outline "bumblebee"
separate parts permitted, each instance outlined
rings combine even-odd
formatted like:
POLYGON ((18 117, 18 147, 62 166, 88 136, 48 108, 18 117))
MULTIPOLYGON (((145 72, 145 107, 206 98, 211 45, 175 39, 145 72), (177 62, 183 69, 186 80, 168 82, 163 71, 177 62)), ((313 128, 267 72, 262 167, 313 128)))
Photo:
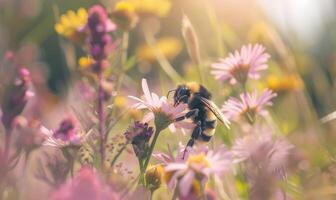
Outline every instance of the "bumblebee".
POLYGON ((175 106, 181 103, 185 103, 188 104, 189 111, 183 116, 176 119, 176 121, 180 121, 188 118, 192 120, 196 125, 192 132, 191 137, 187 144, 186 148, 188 147, 192 147, 196 141, 209 142, 212 136, 214 135, 217 124, 217 119, 228 127, 229 122, 223 115, 219 108, 211 101, 212 96, 210 92, 206 88, 200 84, 196 82, 189 82, 185 84, 180 85, 179 84, 175 90, 174 99, 174 104, 175 106))

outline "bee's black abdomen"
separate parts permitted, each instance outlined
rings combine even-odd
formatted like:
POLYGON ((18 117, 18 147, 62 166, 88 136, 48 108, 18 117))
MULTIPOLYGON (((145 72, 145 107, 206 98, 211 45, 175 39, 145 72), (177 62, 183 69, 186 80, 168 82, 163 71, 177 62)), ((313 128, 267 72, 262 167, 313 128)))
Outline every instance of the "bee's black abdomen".
POLYGON ((213 136, 208 136, 206 135, 202 132, 200 136, 201 140, 205 142, 209 142, 212 137, 213 136))

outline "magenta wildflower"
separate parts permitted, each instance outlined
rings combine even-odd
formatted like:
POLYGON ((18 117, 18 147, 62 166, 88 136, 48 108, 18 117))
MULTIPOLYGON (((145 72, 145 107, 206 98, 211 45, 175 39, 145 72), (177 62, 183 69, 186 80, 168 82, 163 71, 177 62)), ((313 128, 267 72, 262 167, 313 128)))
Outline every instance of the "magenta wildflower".
POLYGON ((118 200, 119 198, 117 194, 113 191, 111 189, 109 186, 104 184, 99 178, 97 173, 92 168, 86 167, 82 167, 72 180, 66 183, 53 193, 51 197, 52 200, 118 200))
POLYGON ((185 159, 184 162, 173 162, 166 164, 165 171, 173 173, 172 177, 170 181, 169 185, 173 183, 177 183, 177 187, 179 187, 179 191, 181 196, 187 196, 190 192, 194 181, 198 182, 203 188, 210 175, 220 175, 224 172, 230 170, 231 160, 231 153, 223 149, 216 151, 193 151, 189 152, 188 158, 185 159))
POLYGON ((249 44, 250 45, 244 46, 241 48, 240 52, 236 51, 234 54, 230 53, 228 57, 224 59, 220 59, 220 62, 212 64, 212 69, 211 74, 215 76, 216 79, 222 81, 229 80, 231 84, 239 83, 244 84, 248 78, 255 79, 259 79, 260 75, 259 72, 263 70, 267 69, 267 62, 270 57, 270 55, 264 52, 265 48, 261 45, 257 44, 253 45, 249 44))
POLYGON ((171 131, 175 132, 176 128, 183 128, 190 129, 194 127, 193 123, 189 123, 184 121, 175 122, 175 119, 186 114, 184 112, 188 105, 182 103, 176 106, 169 102, 165 96, 160 97, 156 94, 150 92, 146 79, 142 79, 142 87, 144 94, 144 99, 132 96, 128 96, 131 98, 139 102, 135 104, 134 103, 134 107, 138 109, 147 109, 151 112, 144 117, 144 121, 147 122, 153 119, 155 120, 156 128, 160 127, 162 130, 168 126, 171 131))
POLYGON ((87 25, 89 32, 88 43, 90 51, 91 57, 95 60, 94 67, 93 67, 95 71, 99 72, 106 66, 105 61, 107 57, 109 52, 113 49, 112 39, 108 32, 115 30, 116 26, 109 19, 106 10, 102 6, 98 5, 93 5, 89 10, 89 15, 87 25))
POLYGON ((260 96, 258 96, 257 91, 255 91, 251 94, 247 93, 243 93, 240 95, 240 99, 232 97, 227 101, 226 101, 222 107, 222 110, 225 115, 231 120, 238 120, 242 117, 246 119, 250 123, 254 123, 255 119, 256 119, 257 115, 265 116, 267 114, 267 110, 264 108, 267 106, 271 106, 272 104, 271 100, 275 97, 277 96, 275 92, 274 94, 271 90, 268 89, 264 90, 260 96))

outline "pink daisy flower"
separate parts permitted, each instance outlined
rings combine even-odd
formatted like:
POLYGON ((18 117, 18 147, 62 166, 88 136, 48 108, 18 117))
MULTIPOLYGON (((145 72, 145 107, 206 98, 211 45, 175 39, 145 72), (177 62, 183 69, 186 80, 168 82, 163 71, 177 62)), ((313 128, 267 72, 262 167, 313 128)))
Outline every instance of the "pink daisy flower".
MULTIPOLYGON (((289 158, 291 152, 293 148, 293 146, 283 139, 277 139, 269 134, 252 134, 240 139, 238 139, 232 149, 232 153, 236 162, 241 162, 246 170, 247 180, 250 185, 250 199, 254 200, 261 199, 272 199, 280 189, 277 181, 286 177, 286 170, 288 166, 289 158)), ((286 199, 285 197, 280 199, 286 199)))
POLYGON ((228 57, 224 59, 219 59, 220 62, 212 64, 212 69, 211 74, 215 76, 215 79, 223 81, 229 80, 231 84, 235 84, 238 82, 244 84, 248 78, 255 79, 259 79, 260 75, 259 72, 263 70, 267 69, 267 62, 270 57, 270 55, 264 52, 265 48, 261 45, 257 44, 253 45, 249 44, 250 45, 244 46, 241 48, 240 52, 236 51, 235 50, 234 54, 230 53, 228 57))
POLYGON ((265 116, 268 112, 265 108, 267 106, 271 106, 272 104, 271 100, 278 95, 275 93, 268 89, 265 89, 259 97, 256 90, 252 94, 247 93, 243 93, 241 94, 239 99, 237 98, 232 97, 228 100, 226 101, 222 107, 222 111, 229 119, 238 121, 241 117, 245 117, 249 123, 253 124, 255 120, 257 115, 265 116))
POLYGON ((181 196, 187 196, 190 192, 194 181, 199 182, 204 188, 204 186, 210 175, 220 175, 224 172, 230 170, 231 160, 231 154, 223 149, 216 151, 190 151, 188 157, 183 161, 178 161, 167 163, 165 170, 169 172, 173 173, 170 182, 178 183, 179 191, 181 196))
POLYGON ((150 112, 144 117, 143 121, 148 122, 154 119, 156 126, 159 125, 163 129, 168 126, 171 131, 174 132, 176 131, 176 128, 181 128, 192 129, 195 125, 190 122, 183 121, 175 122, 175 119, 184 115, 185 115, 185 111, 188 106, 187 104, 180 104, 176 106, 169 102, 165 96, 160 97, 156 94, 150 91, 146 79, 142 79, 142 87, 144 95, 143 99, 133 96, 128 97, 135 100, 139 103, 134 104, 133 106, 138 109, 148 109, 150 112))
MULTIPOLYGON (((185 146, 181 143, 179 143, 179 145, 176 151, 176 155, 174 156, 173 152, 170 146, 168 144, 168 153, 158 152, 160 153, 153 153, 153 157, 157 159, 157 160, 161 162, 161 164, 166 165, 172 162, 182 162, 184 161, 183 156, 185 152, 185 146)), ((186 159, 188 156, 188 152, 186 152, 185 157, 186 159)))
POLYGON ((232 149, 232 153, 234 157, 235 162, 242 162, 246 163, 249 167, 247 168, 262 168, 264 172, 278 173, 285 168, 288 164, 288 159, 293 146, 283 139, 278 139, 274 138, 271 134, 253 134, 237 139, 232 149))

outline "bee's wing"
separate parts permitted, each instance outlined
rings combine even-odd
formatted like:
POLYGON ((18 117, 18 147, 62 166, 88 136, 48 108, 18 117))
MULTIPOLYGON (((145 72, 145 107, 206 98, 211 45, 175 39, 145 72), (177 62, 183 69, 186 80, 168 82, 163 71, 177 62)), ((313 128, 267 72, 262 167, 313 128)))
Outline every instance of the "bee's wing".
POLYGON ((229 124, 230 124, 229 120, 225 117, 216 104, 209 100, 203 97, 200 97, 200 99, 204 104, 218 119, 220 121, 228 128, 229 128, 229 124))

